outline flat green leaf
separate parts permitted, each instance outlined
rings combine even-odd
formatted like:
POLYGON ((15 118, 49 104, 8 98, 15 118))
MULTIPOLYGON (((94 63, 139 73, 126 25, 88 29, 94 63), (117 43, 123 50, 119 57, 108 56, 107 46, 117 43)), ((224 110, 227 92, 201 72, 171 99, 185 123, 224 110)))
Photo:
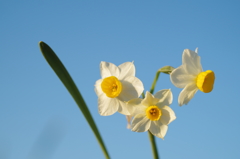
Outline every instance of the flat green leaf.
POLYGON ((86 104, 74 82, 66 69, 60 60, 51 48, 45 43, 41 41, 40 40, 39 45, 40 49, 43 55, 48 63, 57 75, 69 92, 75 101, 82 112, 88 123, 95 135, 106 158, 108 159, 110 158, 106 148, 100 134, 96 125, 88 108, 86 104))

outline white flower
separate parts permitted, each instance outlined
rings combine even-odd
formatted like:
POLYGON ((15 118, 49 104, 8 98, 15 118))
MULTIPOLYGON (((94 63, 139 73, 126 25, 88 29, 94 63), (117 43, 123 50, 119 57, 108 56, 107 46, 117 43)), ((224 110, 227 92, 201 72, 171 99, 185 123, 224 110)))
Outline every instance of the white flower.
POLYGON ((158 92, 153 96, 150 92, 146 92, 146 97, 143 99, 138 98, 130 100, 128 103, 128 107, 129 111, 133 117, 133 119, 131 125, 131 130, 137 132, 144 132, 148 130, 154 135, 158 137, 163 139, 168 129, 168 124, 169 124, 174 120, 176 119, 175 113, 173 111, 169 106, 172 102, 172 94, 170 89, 166 89, 158 92))
POLYGON ((214 72, 210 70, 203 72, 202 67, 200 61, 200 56, 198 56, 198 49, 195 50, 195 52, 191 50, 187 49, 186 48, 183 52, 182 59, 182 65, 171 72, 173 73, 170 74, 170 78, 172 82, 176 87, 180 88, 184 88, 179 95, 178 102, 181 107, 183 104, 187 104, 193 97, 198 90, 198 89, 205 93, 208 93, 212 91, 214 83, 215 77, 214 72))
POLYGON ((100 71, 102 79, 97 80, 95 84, 95 91, 98 97, 98 106, 99 114, 104 116, 111 115, 118 111, 118 112, 123 114, 126 115, 130 115, 126 107, 126 101, 128 101, 134 98, 138 98, 144 90, 142 82, 137 78, 135 76, 135 67, 133 63, 131 62, 127 62, 122 64, 117 67, 117 66, 111 63, 105 62, 101 62, 100 65, 100 71))

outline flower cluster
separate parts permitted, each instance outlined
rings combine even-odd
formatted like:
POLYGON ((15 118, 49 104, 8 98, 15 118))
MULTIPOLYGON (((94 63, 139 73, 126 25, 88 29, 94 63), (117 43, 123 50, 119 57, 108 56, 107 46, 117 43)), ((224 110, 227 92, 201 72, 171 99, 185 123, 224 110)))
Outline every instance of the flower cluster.
MULTIPOLYGON (((169 107, 173 99, 172 91, 169 89, 160 90, 154 95, 147 91, 145 97, 146 98, 139 98, 144 91, 144 87, 142 83, 135 75, 135 65, 131 62, 127 62, 117 66, 111 63, 101 61, 100 66, 101 79, 97 80, 95 86, 95 91, 98 97, 98 106, 99 114, 105 116, 111 115, 117 112, 127 116, 128 120, 132 120, 130 126, 131 130, 137 132, 142 132, 149 131, 155 136, 163 139, 168 129, 168 125, 176 118, 174 111, 169 107)), ((182 65, 175 69, 170 74, 170 79, 175 86, 183 89, 180 94, 178 100, 179 105, 181 106, 188 103, 193 97, 198 90, 207 93, 212 91, 215 78, 214 72, 210 70, 203 72, 198 54, 198 50, 192 51, 188 49, 184 49, 182 57, 182 65)))

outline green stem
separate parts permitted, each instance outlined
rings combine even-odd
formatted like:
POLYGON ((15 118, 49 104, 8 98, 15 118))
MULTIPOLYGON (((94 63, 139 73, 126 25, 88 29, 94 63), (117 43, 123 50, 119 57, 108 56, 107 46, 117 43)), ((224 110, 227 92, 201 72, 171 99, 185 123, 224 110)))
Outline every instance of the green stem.
POLYGON ((151 94, 153 94, 157 81, 161 72, 162 71, 157 71, 156 75, 152 84, 150 91, 151 94))
MULTIPOLYGON (((155 87, 161 72, 166 74, 170 74, 174 69, 173 67, 169 66, 165 66, 161 68, 157 71, 157 72, 151 87, 150 92, 152 94, 153 94, 155 87)), ((154 158, 155 159, 160 159, 157 149, 156 143, 155 140, 155 136, 153 135, 152 134, 149 130, 148 132, 149 136, 149 139, 151 143, 152 151, 154 158)))
MULTIPOLYGON (((151 87, 150 92, 152 94, 153 94, 155 87, 161 72, 167 74, 169 74, 175 69, 171 66, 165 66, 161 68, 157 71, 157 72, 151 87)), ((153 135, 152 134, 149 130, 148 132, 149 138, 151 144, 152 150, 153 155, 154 159, 160 159, 157 149, 156 143, 155 140, 155 136, 153 135)), ((142 94, 142 98, 146 97, 145 96, 143 92, 142 94)))
MULTIPOLYGON (((153 155, 154 159, 160 159, 159 156, 156 143, 155 140, 154 134, 153 136, 152 134, 149 130, 148 132, 149 138, 151 144, 152 150, 153 155)), ((156 75, 152 84, 152 86, 150 90, 150 93, 153 94, 156 84, 160 74, 160 71, 157 71, 156 75)))
POLYGON ((152 151, 154 159, 160 159, 158 153, 156 144, 154 135, 151 135, 153 134, 149 131, 148 130, 149 139, 151 143, 152 151))
POLYGON ((169 74, 175 69, 171 66, 165 66, 161 68, 160 68, 157 72, 153 82, 152 85, 151 90, 150 88, 150 93, 153 94, 156 84, 158 80, 159 76, 161 72, 167 74, 169 74))

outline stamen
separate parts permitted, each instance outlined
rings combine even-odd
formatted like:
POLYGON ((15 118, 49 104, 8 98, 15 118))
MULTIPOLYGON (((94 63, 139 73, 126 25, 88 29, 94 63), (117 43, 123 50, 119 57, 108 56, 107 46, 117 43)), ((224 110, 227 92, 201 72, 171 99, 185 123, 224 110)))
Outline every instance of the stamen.
POLYGON ((161 109, 156 106, 151 106, 147 108, 146 111, 146 115, 150 120, 154 121, 159 120, 162 114, 161 109))

